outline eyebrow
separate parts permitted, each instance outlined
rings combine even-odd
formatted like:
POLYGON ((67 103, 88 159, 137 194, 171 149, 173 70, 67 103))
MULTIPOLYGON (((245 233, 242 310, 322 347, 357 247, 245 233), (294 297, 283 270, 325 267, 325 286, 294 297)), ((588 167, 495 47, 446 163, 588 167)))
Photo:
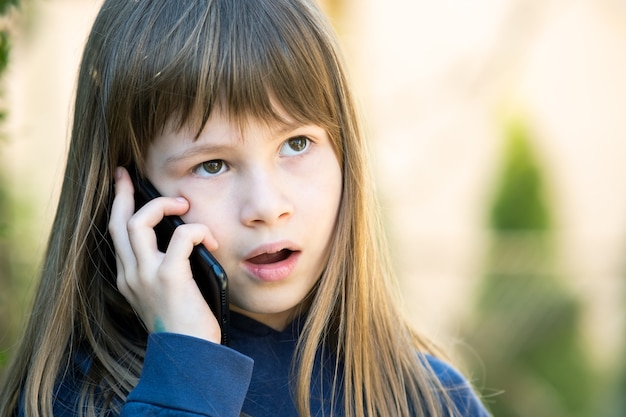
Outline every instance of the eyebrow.
POLYGON ((273 134, 278 135, 285 135, 303 128, 310 125, 305 124, 293 123, 281 123, 278 128, 277 128, 273 130, 273 134))
POLYGON ((222 152, 231 147, 230 145, 218 144, 201 144, 203 145, 192 146, 186 149, 179 153, 170 156, 166 158, 166 164, 174 163, 181 160, 195 156, 222 152))
MULTIPOLYGON (((200 155, 215 153, 220 153, 232 148, 232 144, 212 144, 208 143, 208 144, 193 145, 179 153, 167 157, 165 161, 168 164, 174 163, 184 159, 200 155)), ((284 136, 315 125, 301 124, 285 124, 278 128, 273 130, 273 135, 284 136)), ((239 139, 243 141, 243 138, 239 139)))

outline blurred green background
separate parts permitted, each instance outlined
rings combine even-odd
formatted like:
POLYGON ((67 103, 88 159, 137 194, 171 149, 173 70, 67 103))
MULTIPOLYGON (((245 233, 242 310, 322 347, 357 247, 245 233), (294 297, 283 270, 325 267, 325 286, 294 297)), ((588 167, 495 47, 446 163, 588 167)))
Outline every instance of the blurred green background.
MULTIPOLYGON (((416 325, 448 349, 485 398, 496 417, 616 417, 626 415, 626 168, 626 125, 622 122, 626 99, 626 4, 613 0, 441 0, 328 0, 322 2, 340 36, 371 141, 376 177, 406 308, 416 325)), ((4 366, 22 326, 44 248, 62 174, 75 74, 85 36, 101 2, 97 0, 19 0, 0 0, 0 115, 0 369, 4 366)))

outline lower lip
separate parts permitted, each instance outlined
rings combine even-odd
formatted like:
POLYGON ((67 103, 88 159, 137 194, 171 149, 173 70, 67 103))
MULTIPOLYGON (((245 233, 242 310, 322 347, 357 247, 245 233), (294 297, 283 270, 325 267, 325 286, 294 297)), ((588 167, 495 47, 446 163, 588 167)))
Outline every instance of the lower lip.
POLYGON ((255 264, 248 262, 244 263, 245 268, 253 275, 261 281, 270 282, 277 282, 286 279, 291 274, 297 263, 301 252, 292 252, 288 258, 279 262, 268 264, 255 264))

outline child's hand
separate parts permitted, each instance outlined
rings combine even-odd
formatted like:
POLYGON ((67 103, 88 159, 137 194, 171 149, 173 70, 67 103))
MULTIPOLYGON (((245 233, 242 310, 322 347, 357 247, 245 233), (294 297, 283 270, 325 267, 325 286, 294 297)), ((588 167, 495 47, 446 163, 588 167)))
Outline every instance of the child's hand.
POLYGON ((165 254, 157 249, 156 236, 153 229, 165 215, 183 215, 189 208, 189 204, 185 199, 161 197, 151 201, 134 214, 135 199, 132 182, 126 170, 118 167, 115 174, 115 197, 112 208, 109 227, 116 253, 117 275, 117 287, 144 322, 150 332, 171 332, 189 335, 220 343, 221 333, 218 322, 200 292, 193 278, 188 258, 196 244, 202 243, 210 250, 217 249, 217 243, 206 226, 199 224, 185 224, 176 228, 165 254))

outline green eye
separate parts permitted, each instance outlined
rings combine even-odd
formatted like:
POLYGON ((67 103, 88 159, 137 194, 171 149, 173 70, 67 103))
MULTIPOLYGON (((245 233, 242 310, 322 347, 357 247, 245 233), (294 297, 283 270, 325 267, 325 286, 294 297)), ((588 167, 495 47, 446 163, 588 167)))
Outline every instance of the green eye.
POLYGON ((219 159, 215 159, 200 163, 193 168, 193 173, 201 177, 212 177, 223 173, 228 170, 228 164, 223 160, 219 159))
POLYGON ((224 164, 222 160, 212 160, 204 162, 201 165, 202 170, 203 170, 207 173, 212 174, 216 174, 220 172, 223 168, 224 164))
POLYGON ((300 152, 307 148, 308 143, 308 139, 304 137, 296 137, 298 138, 293 138, 288 140, 289 146, 293 151, 300 152))
POLYGON ((310 144, 310 139, 304 136, 299 136, 288 139, 283 145, 281 151, 282 155, 296 155, 301 153, 307 150, 310 144))

